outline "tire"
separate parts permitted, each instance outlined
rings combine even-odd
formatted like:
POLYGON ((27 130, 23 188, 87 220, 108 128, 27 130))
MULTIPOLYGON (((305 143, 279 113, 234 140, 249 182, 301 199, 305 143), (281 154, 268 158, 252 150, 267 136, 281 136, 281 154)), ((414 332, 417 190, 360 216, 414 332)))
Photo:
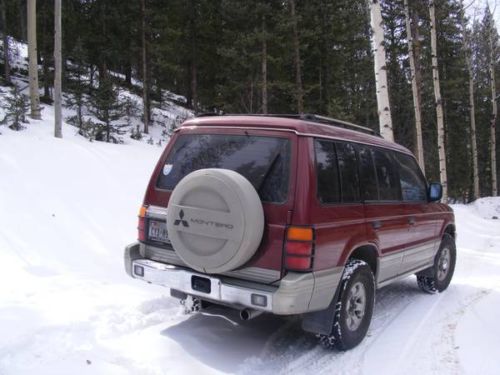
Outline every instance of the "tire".
POLYGON ((225 169, 202 169, 193 172, 184 177, 175 187, 169 199, 167 213, 167 230, 169 238, 176 253, 189 267, 204 273, 220 273, 233 270, 245 264, 255 253, 262 239, 264 227, 264 214, 262 204, 256 191, 252 185, 247 179, 237 172, 225 169))
POLYGON ((417 283, 421 290, 427 293, 432 294, 439 293, 445 290, 449 285, 453 276, 456 262, 456 247, 454 239, 451 235, 445 233, 441 242, 440 247, 435 257, 433 266, 417 274, 417 283))
POLYGON ((345 267, 340 286, 340 292, 334 314, 335 314, 331 335, 319 335, 320 342, 323 346, 330 349, 333 348, 344 351, 356 347, 364 338, 368 330, 372 316, 375 297, 375 279, 370 267, 367 263, 361 260, 353 259, 348 261, 345 267))

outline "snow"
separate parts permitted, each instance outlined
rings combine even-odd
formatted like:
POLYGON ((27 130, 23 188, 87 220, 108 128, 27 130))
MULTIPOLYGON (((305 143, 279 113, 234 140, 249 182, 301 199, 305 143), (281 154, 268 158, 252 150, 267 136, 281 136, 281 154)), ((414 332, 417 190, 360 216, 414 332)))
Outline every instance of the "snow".
POLYGON ((309 373, 372 374, 496 374, 500 373, 500 329, 496 318, 500 309, 500 220, 490 219, 500 208, 500 198, 485 198, 469 205, 455 205, 458 239, 458 256, 456 274, 448 290, 438 295, 423 294, 418 288, 414 276, 378 290, 373 319, 367 338, 356 348, 347 352, 330 351, 320 347, 315 337, 300 330, 300 319, 263 315, 247 322, 233 322, 214 313, 210 315, 185 315, 179 302, 169 297, 168 290, 128 278, 123 267, 123 248, 136 238, 136 217, 148 180, 163 148, 130 139, 120 145, 91 142, 77 135, 74 127, 63 125, 64 139, 53 138, 53 107, 45 106, 42 121, 31 121, 23 132, 15 132, 3 126, 0 141, 0 374, 159 374, 182 373, 218 374, 222 373, 261 374, 309 373))

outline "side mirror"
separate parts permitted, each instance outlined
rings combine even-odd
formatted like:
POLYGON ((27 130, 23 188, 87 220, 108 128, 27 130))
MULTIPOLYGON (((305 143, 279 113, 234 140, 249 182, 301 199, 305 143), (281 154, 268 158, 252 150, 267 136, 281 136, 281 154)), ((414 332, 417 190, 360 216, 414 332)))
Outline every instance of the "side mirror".
POLYGON ((433 202, 440 201, 442 197, 442 185, 439 183, 434 182, 429 184, 428 191, 428 198, 430 202, 433 202))

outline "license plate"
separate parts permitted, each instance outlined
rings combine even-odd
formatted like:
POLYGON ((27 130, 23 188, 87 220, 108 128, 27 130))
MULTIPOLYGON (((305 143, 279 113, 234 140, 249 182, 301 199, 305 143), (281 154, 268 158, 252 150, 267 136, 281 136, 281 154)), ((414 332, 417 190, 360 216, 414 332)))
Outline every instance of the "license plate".
POLYGON ((153 220, 150 219, 149 222, 148 238, 151 240, 156 241, 168 243, 170 243, 166 227, 166 223, 161 221, 153 220))
POLYGON ((211 293, 211 284, 210 279, 198 276, 192 276, 191 283, 192 289, 201 292, 209 294, 211 293))

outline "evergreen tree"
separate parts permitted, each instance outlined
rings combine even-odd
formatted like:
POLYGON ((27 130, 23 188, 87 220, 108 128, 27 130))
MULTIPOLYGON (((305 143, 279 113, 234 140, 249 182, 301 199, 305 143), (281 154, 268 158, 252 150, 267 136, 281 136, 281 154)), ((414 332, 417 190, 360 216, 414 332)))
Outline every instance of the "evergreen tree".
POLYGON ((28 123, 26 116, 30 107, 28 97, 22 93, 20 91, 16 85, 14 85, 11 90, 9 95, 6 95, 3 100, 4 100, 3 108, 5 111, 5 115, 3 119, 0 123, 2 125, 8 125, 10 129, 15 130, 20 130, 24 128, 22 124, 24 123, 28 123))
POLYGON ((124 135, 123 126, 116 123, 123 115, 123 108, 118 99, 118 92, 109 78, 105 80, 101 80, 99 86, 90 98, 90 105, 89 112, 99 120, 99 123, 91 123, 87 122, 86 135, 91 139, 101 141, 117 143, 121 142, 119 135, 124 135))

